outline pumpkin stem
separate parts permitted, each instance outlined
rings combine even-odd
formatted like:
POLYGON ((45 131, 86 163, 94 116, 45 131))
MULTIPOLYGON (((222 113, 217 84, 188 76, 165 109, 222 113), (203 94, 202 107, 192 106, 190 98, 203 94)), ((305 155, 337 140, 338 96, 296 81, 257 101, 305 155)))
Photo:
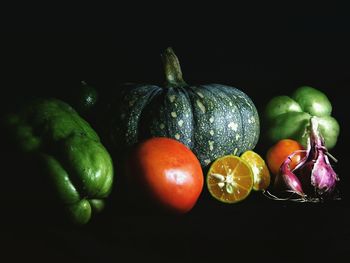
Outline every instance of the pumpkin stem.
POLYGON ((172 48, 168 47, 161 55, 162 60, 164 65, 164 69, 166 78, 166 86, 169 87, 181 87, 188 86, 188 84, 183 80, 182 73, 179 61, 172 48))

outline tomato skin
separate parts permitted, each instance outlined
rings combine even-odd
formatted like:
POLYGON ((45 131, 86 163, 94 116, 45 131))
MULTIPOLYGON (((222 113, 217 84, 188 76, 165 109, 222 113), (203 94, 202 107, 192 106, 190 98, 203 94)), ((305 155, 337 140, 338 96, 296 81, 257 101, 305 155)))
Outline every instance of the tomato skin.
MULTIPOLYGON (((279 141, 271 147, 269 149, 266 156, 266 159, 270 172, 275 175, 278 175, 280 167, 289 155, 295 151, 300 150, 304 150, 303 146, 299 143, 297 141, 289 139, 284 139, 279 141)), ((305 155, 305 153, 298 153, 292 157, 292 161, 290 165, 291 170, 292 169, 296 168, 295 167, 305 155)))
POLYGON ((139 144, 131 155, 129 162, 129 176, 134 177, 152 198, 156 202, 166 209, 176 213, 185 213, 191 210, 195 204, 202 190, 204 181, 202 169, 198 160, 191 150, 181 143, 173 139, 163 138, 152 138, 139 144))

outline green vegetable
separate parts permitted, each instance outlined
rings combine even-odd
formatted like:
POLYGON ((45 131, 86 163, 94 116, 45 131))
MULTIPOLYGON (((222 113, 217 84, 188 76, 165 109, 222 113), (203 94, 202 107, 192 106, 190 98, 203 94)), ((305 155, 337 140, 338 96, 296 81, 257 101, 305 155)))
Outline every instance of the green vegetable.
POLYGON ((303 86, 294 91, 291 97, 285 96, 278 96, 270 100, 266 107, 265 114, 265 119, 267 123, 267 138, 274 143, 282 139, 286 139, 288 138, 296 140, 306 147, 309 134, 308 130, 310 123, 310 119, 313 115, 318 123, 321 134, 325 141, 325 145, 329 149, 333 148, 336 144, 340 129, 338 122, 331 116, 332 106, 326 95, 320 91, 311 87, 303 86))
POLYGON ((85 113, 95 106, 97 102, 98 98, 98 94, 95 88, 84 81, 81 81, 81 85, 75 90, 73 92, 73 104, 79 113, 85 113))
POLYGON ((113 168, 112 161, 109 154, 101 143, 99 137, 86 121, 81 118, 74 109, 67 104, 59 100, 53 99, 40 99, 30 103, 22 109, 19 113, 10 115, 6 120, 16 145, 24 152, 38 156, 53 187, 56 195, 66 208, 72 220, 77 223, 82 224, 87 223, 92 215, 93 211, 100 211, 103 207, 103 199, 107 197, 111 190, 113 179, 113 168))
POLYGON ((183 80, 179 62, 172 49, 168 48, 162 56, 164 64, 166 79, 166 83, 164 87, 152 85, 130 85, 125 88, 121 100, 116 100, 112 112, 112 138, 117 148, 121 150, 149 137, 167 137, 175 139, 192 149, 204 167, 219 157, 230 154, 238 155, 247 150, 254 148, 258 140, 260 131, 259 118, 256 108, 251 99, 242 91, 233 87, 219 84, 210 84, 194 86, 189 85, 183 80))

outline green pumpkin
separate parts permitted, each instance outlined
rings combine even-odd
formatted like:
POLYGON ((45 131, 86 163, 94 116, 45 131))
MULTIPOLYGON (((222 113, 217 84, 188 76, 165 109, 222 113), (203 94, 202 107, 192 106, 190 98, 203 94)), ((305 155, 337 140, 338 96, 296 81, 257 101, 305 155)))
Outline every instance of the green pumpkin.
POLYGON ((250 98, 243 92, 236 88, 219 84, 210 84, 194 86, 190 86, 183 80, 179 62, 172 49, 168 48, 162 55, 167 82, 164 87, 152 85, 128 85, 123 89, 121 98, 115 101, 112 114, 113 118, 112 125, 112 139, 116 147, 123 152, 124 147, 129 147, 144 139, 152 137, 167 137, 175 139, 183 143, 194 152, 204 167, 219 157, 229 154, 239 155, 245 151, 254 148, 258 140, 260 131, 258 114, 255 106, 250 98))

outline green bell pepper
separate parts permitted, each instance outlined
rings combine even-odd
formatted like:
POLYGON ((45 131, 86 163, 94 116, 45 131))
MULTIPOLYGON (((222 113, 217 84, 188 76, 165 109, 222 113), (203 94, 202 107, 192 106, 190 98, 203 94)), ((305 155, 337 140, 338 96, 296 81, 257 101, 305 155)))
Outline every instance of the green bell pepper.
POLYGON ((84 224, 89 221, 93 212, 102 210, 104 203, 103 199, 107 197, 111 191, 113 180, 113 166, 111 158, 105 147, 101 143, 99 137, 87 122, 81 118, 75 110, 67 104, 62 101, 54 99, 41 99, 32 102, 22 109, 19 113, 8 116, 7 121, 12 135, 17 146, 24 152, 37 155, 43 164, 45 173, 49 178, 54 188, 56 196, 65 207, 73 221, 80 224, 84 224))
POLYGON ((320 132, 324 138, 326 147, 330 149, 334 147, 336 144, 340 129, 338 122, 331 116, 332 106, 326 95, 320 91, 311 87, 305 86, 299 88, 290 96, 277 96, 270 100, 267 105, 265 111, 265 119, 267 126, 266 135, 269 140, 274 143, 282 139, 290 138, 299 141, 303 146, 307 146, 308 132, 310 122, 310 118, 313 117, 318 121, 320 132))

